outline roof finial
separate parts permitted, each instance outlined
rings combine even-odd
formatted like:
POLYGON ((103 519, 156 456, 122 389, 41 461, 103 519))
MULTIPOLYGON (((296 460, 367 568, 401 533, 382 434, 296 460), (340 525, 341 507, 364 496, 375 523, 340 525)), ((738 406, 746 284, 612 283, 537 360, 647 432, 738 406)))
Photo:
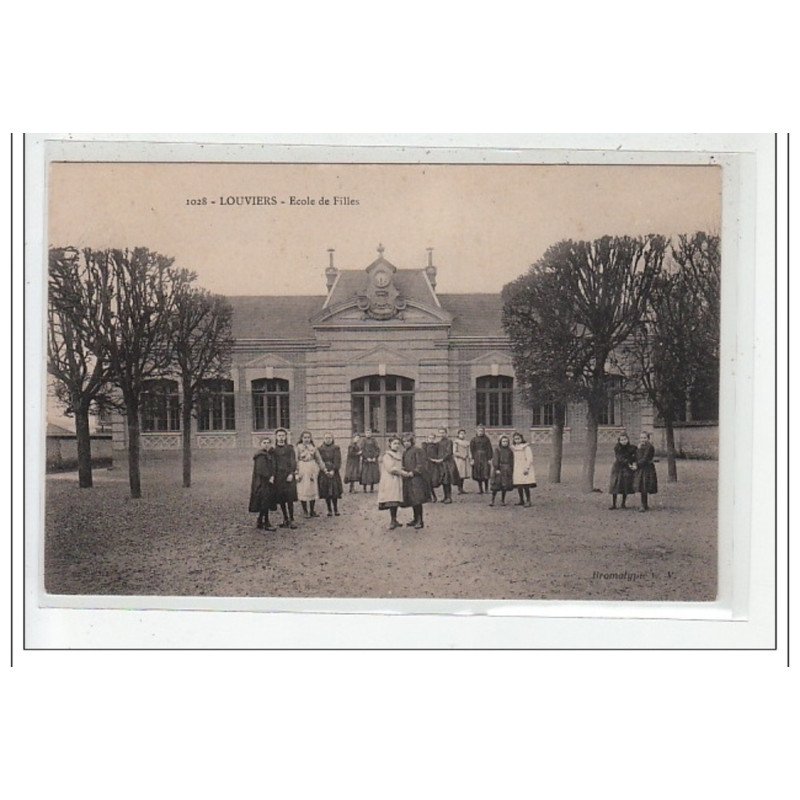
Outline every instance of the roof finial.
POLYGON ((329 266, 334 269, 334 254, 335 250, 332 248, 328 248, 327 252, 329 253, 329 266))
POLYGON ((428 266, 433 266, 433 264, 432 255, 434 247, 429 247, 427 248, 428 256, 428 266))
POLYGON ((377 251, 382 258, 385 249, 382 243, 379 243, 378 248, 377 246, 377 251))

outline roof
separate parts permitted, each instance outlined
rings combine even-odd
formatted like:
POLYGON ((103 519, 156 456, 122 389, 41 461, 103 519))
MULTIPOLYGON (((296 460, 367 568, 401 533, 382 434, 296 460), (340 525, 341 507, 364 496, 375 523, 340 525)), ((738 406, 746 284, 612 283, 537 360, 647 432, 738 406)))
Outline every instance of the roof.
MULTIPOLYGON (((421 303, 430 306, 436 306, 436 299, 422 269, 396 269, 393 274, 393 281, 398 291, 403 298, 421 303)), ((340 270, 328 303, 328 307, 332 307, 349 300, 366 289, 369 281, 369 274, 364 270, 340 270)))
POLYGON ((56 424, 47 422, 46 436, 51 437, 75 437, 76 435, 74 430, 70 430, 56 424))
POLYGON ((506 336, 502 323, 502 300, 500 294, 439 294, 438 297, 443 309, 454 315, 451 330, 451 336, 506 336))
MULTIPOLYGON (((314 330, 308 321, 324 307, 325 296, 295 296, 236 296, 227 298, 233 308, 232 332, 235 339, 273 339, 288 340, 309 339, 314 337, 314 330)), ((506 336, 502 324, 502 302, 500 294, 438 294, 442 309, 453 314, 451 336, 506 336)), ((436 302, 421 270, 399 270, 394 274, 396 286, 403 296, 430 305, 436 302)), ((331 299, 331 305, 343 302, 363 289, 365 274, 361 271, 342 271, 331 299)))
POLYGON ((309 322, 310 318, 320 311, 325 301, 325 296, 235 296, 228 299, 233 309, 232 334, 235 339, 284 339, 289 340, 313 338, 314 332, 309 322))

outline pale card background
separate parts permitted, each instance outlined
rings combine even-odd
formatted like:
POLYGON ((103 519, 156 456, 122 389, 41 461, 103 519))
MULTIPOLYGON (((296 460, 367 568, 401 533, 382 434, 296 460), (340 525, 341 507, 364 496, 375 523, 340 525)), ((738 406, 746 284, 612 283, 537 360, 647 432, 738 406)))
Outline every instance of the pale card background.
MULTIPOLYGON (((796 721, 796 670, 786 671, 785 538, 779 535, 778 652, 500 653, 63 653, 21 651, 21 514, 15 515, 15 669, 4 676, 2 704, 13 729, 8 776, 23 792, 88 797, 186 794, 204 798, 252 793, 365 796, 500 796, 527 790, 563 796, 673 797, 678 791, 739 797, 783 795, 791 780, 791 737, 782 729, 796 721)), ((740 18, 677 2, 668 15, 633 4, 522 10, 495 3, 489 19, 462 8, 457 19, 432 8, 370 9, 369 24, 333 29, 345 9, 266 10, 258 22, 227 7, 228 38, 219 15, 191 23, 159 6, 157 25, 146 2, 124 21, 124 40, 161 57, 121 59, 119 30, 112 37, 105 12, 79 18, 76 7, 54 9, 43 28, 37 6, 11 26, 21 34, 3 54, 6 75, 14 75, 9 101, 16 129, 55 130, 67 123, 86 130, 258 128, 439 130, 522 129, 788 129, 792 93, 782 81, 791 58, 790 26, 766 3, 740 18)), ((765 409, 755 443, 772 440, 772 273, 755 291, 760 315, 755 405, 765 409)), ((779 419, 785 419, 785 273, 779 269, 779 419)), ((21 302, 15 293, 15 398, 22 385, 21 302)), ((269 620, 298 642, 305 632, 297 617, 269 620)), ((772 516, 773 489, 770 477, 759 486, 763 515, 772 516)), ((778 207, 780 263, 785 263, 785 195, 778 207)), ((15 409, 15 464, 21 473, 21 414, 15 409)), ((21 150, 15 150, 15 206, 20 209, 21 150)), ((397 619, 397 628, 433 624, 431 620, 397 619)), ((197 634, 191 613, 180 622, 184 634, 197 634)), ((779 469, 780 498, 786 497, 785 469, 779 469)), ((779 464, 785 464, 786 442, 779 436, 779 464)), ((268 621, 256 614, 255 628, 262 634, 268 621)), ((785 174, 785 149, 779 150, 779 174, 785 174)), ((15 263, 19 264, 21 236, 15 236, 15 263)), ((334 644, 350 644, 341 631, 334 644)), ((780 531, 787 520, 780 502, 780 531)))

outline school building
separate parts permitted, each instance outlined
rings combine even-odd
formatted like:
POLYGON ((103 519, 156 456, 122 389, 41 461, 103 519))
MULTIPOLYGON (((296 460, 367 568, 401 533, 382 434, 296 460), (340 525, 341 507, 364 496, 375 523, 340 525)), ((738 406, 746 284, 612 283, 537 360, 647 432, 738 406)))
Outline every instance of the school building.
MULTIPOLYGON (((378 246, 378 258, 362 269, 337 269, 331 250, 324 293, 312 296, 230 296, 234 311, 233 330, 236 341, 230 378, 209 385, 210 393, 193 422, 193 445, 196 450, 234 451, 253 450, 265 434, 285 426, 294 442, 306 428, 318 439, 329 430, 341 445, 369 426, 384 447, 388 434, 408 432, 425 435, 444 425, 452 435, 463 426, 471 437, 477 424, 484 424, 495 442, 500 433, 519 430, 533 443, 549 442, 554 408, 545 404, 532 409, 524 404, 516 382, 507 339, 501 323, 501 295, 437 293, 437 271, 430 248, 426 266, 400 269, 384 257, 384 247, 378 246)), ((180 450, 179 383, 171 380, 151 381, 142 401, 142 449, 146 451, 180 450)), ((613 442, 624 427, 634 439, 642 427, 653 429, 653 413, 650 406, 616 396, 609 400, 598 435, 601 442, 613 442)), ((565 442, 579 442, 585 439, 585 407, 575 403, 566 410, 565 442)), ((125 420, 118 416, 113 423, 113 446, 117 451, 126 448, 125 420)))

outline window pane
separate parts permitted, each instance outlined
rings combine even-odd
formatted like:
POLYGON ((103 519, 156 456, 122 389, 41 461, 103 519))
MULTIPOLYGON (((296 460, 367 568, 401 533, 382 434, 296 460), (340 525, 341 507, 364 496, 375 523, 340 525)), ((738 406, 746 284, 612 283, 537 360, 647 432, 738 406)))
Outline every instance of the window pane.
POLYGON ((265 396, 266 404, 266 415, 267 429, 271 430, 279 427, 277 410, 278 398, 276 394, 268 394, 265 396))
POLYGON ((380 392, 381 388, 381 380, 379 376, 371 376, 369 379, 369 392, 380 392))
POLYGON ((478 391, 476 395, 476 425, 487 425, 486 410, 486 393, 482 391, 478 391))
POLYGON ((398 429, 398 421, 397 406, 399 399, 397 396, 387 396, 385 400, 386 406, 386 416, 385 433, 395 433, 400 432, 398 429))
POLYGON ((401 397, 402 403, 402 433, 408 433, 413 432, 413 395, 404 395, 401 397))
POLYGON ((253 411, 253 424, 254 430, 266 430, 264 414, 264 395, 254 392, 252 395, 253 411))
POLYGON ((381 399, 380 395, 369 395, 369 426, 373 432, 381 432, 380 408, 381 404, 381 399))
POLYGON ((401 381, 401 387, 403 391, 413 391, 414 387, 414 382, 412 379, 402 378, 401 381))
POLYGON ((351 390, 354 392, 364 392, 364 379, 357 379, 351 382, 351 390))
POLYGON ((512 415, 513 393, 510 391, 504 391, 500 394, 501 402, 501 424, 504 426, 512 426, 512 415))
POLYGON ((351 416, 352 430, 359 433, 363 432, 365 427, 364 408, 364 399, 362 396, 352 397, 351 406, 351 416))
POLYGON ((225 425, 225 430, 235 430, 235 399, 233 394, 226 394, 224 397, 225 425))
POLYGON ((396 391, 397 387, 397 380, 395 376, 387 376, 385 379, 385 385, 386 391, 396 391))
POLYGON ((498 394, 492 391, 489 395, 489 425, 496 428, 499 424, 499 411, 498 394))
POLYGON ((533 406, 532 413, 532 419, 531 424, 533 427, 540 426, 544 424, 542 418, 542 406, 533 406))
POLYGON ((280 412, 280 426, 290 430, 290 417, 289 400, 288 395, 284 395, 279 398, 280 412))

